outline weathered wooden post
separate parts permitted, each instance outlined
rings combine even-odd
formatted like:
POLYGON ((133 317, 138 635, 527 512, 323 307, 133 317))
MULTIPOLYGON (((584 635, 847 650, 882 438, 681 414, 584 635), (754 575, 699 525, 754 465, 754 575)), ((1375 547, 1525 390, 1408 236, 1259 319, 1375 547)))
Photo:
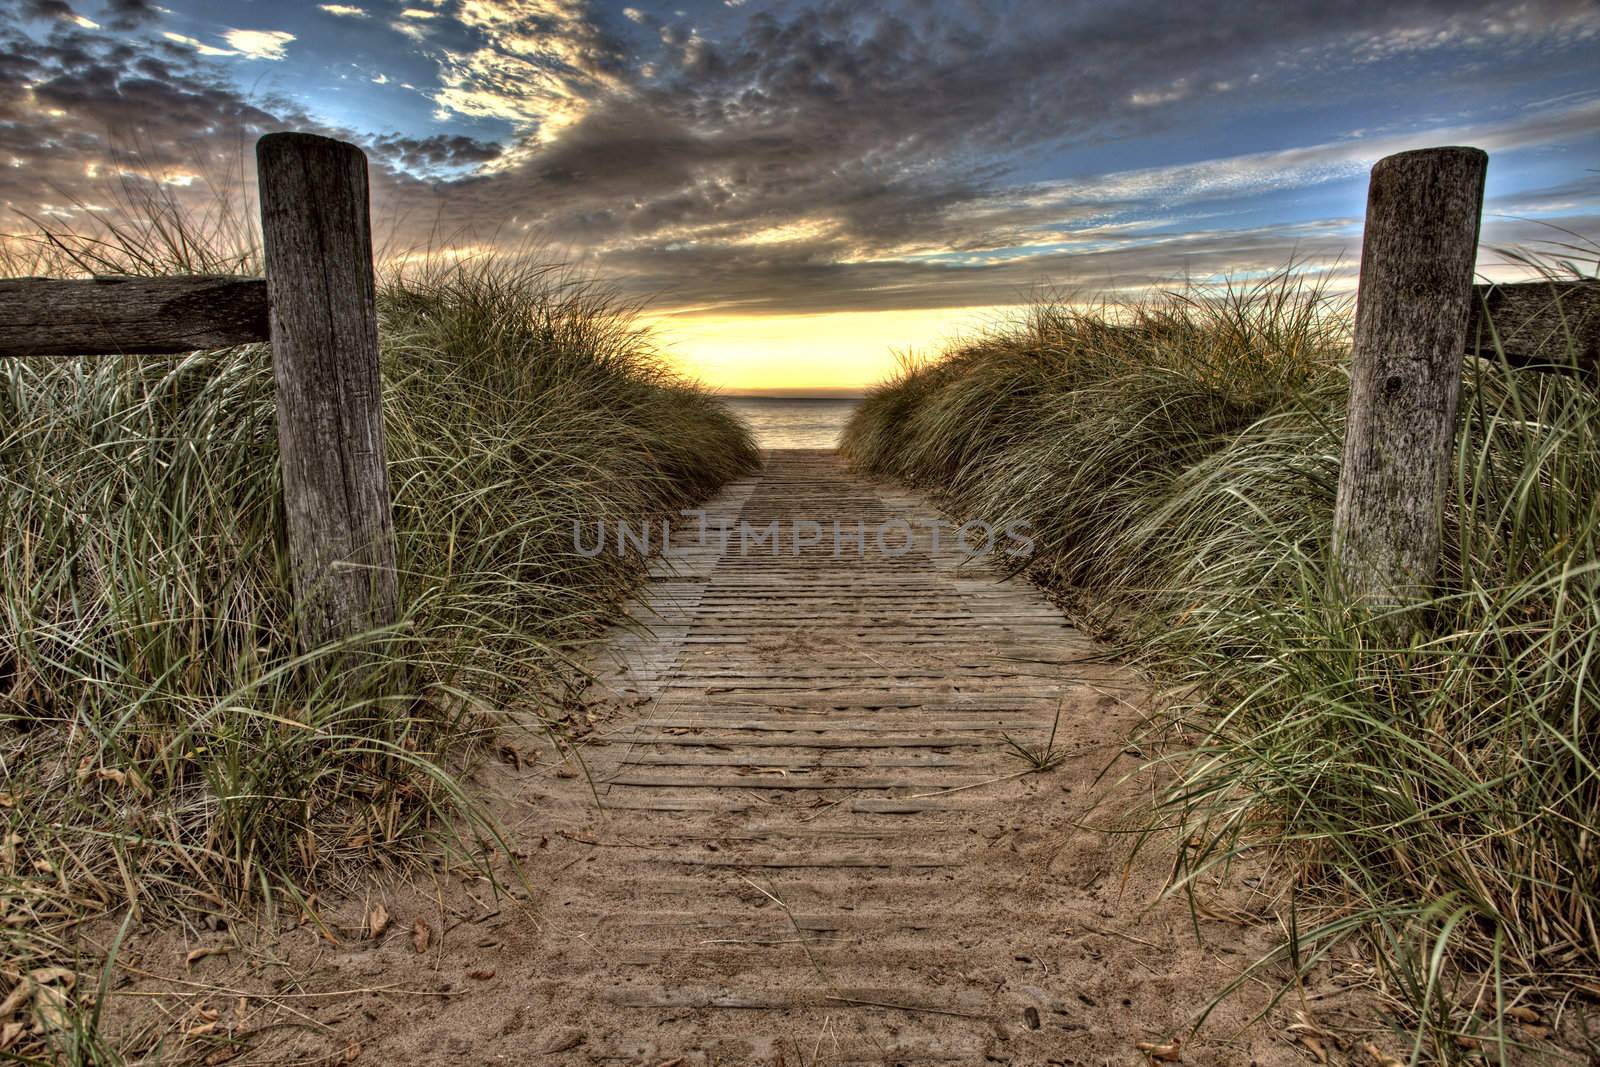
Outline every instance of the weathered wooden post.
POLYGON ((1347 592, 1357 601, 1379 609, 1399 607, 1423 595, 1436 575, 1441 545, 1442 512, 1461 386, 1487 160, 1486 152, 1471 147, 1445 147, 1403 153, 1382 159, 1372 168, 1361 261, 1348 416, 1334 522, 1333 546, 1347 592))
POLYGON ((386 467, 366 158, 356 146, 314 135, 279 132, 259 139, 257 157, 288 540, 301 635, 308 647, 390 623, 396 620, 398 603, 394 535, 386 467))

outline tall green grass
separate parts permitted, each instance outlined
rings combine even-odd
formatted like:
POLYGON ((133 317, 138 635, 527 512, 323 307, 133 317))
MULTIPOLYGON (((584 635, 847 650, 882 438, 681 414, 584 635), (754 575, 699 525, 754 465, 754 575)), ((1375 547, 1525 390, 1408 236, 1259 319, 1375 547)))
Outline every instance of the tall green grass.
MULTIPOLYGON (((0 901, 0 973, 18 994, 0 1053, 89 1064, 117 1057, 94 1028, 98 962, 76 941, 79 924, 93 916, 226 910, 264 900, 295 911, 306 894, 374 863, 405 864, 439 831, 470 852, 495 832, 453 775, 474 739, 507 724, 501 709, 535 717, 560 708, 585 681, 571 657, 615 612, 641 573, 640 559, 575 551, 574 522, 639 521, 686 507, 759 462, 749 432, 710 395, 667 369, 623 305, 553 270, 490 263, 421 269, 387 279, 380 294, 384 405, 405 618, 372 638, 392 669, 364 679, 337 649, 296 650, 291 626, 269 350, 263 345, 159 358, 0 360, 0 901)), ((55 267, 207 270, 219 265, 178 229, 180 241, 139 230, 56 244, 55 267), (118 255, 119 242, 147 259, 118 255)))
POLYGON ((1486 360, 1469 361, 1446 520, 1447 552, 1436 598, 1421 607, 1422 630, 1401 646, 1389 623, 1350 609, 1337 593, 1328 551, 1346 405, 1349 307, 1288 274, 1220 294, 1163 296, 1138 307, 1090 310, 1040 305, 1024 321, 904 370, 869 396, 848 428, 843 449, 863 469, 943 491, 954 510, 999 524, 1024 523, 1036 537, 1035 576, 1123 614, 1134 649, 1192 700, 1173 714, 1182 744, 1163 811, 1183 830, 1182 886, 1255 846, 1272 846, 1285 862, 1286 956, 1307 969, 1338 943, 1364 943, 1423 1060, 1451 1060, 1473 1046, 1496 1062, 1514 1062, 1530 1034, 1503 1013, 1519 997, 1546 1017, 1600 994, 1600 564, 1600 395, 1591 379, 1486 360))

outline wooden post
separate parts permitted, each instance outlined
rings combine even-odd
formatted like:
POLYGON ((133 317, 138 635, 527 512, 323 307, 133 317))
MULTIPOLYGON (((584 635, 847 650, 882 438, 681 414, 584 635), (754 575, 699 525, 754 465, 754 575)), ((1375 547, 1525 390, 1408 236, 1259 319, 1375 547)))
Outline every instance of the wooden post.
POLYGON ((1442 510, 1453 445, 1487 162, 1484 151, 1463 146, 1406 152, 1380 160, 1371 172, 1361 263, 1348 415, 1334 523, 1333 546, 1347 592, 1356 600, 1380 609, 1398 607, 1425 594, 1436 575, 1441 544, 1442 510))
POLYGON ((307 647, 391 623, 397 618, 395 545, 386 468, 366 159, 356 146, 314 135, 283 132, 262 137, 256 146, 288 540, 301 635, 307 647))

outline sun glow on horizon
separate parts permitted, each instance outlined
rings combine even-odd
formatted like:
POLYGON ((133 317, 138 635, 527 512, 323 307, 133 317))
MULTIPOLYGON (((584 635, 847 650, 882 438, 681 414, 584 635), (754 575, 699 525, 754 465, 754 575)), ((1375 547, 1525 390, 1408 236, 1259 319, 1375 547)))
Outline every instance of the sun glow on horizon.
POLYGON ((687 375, 717 389, 735 393, 773 391, 833 393, 865 390, 895 373, 901 354, 929 355, 941 351, 951 342, 1012 315, 1017 309, 1008 307, 972 307, 939 309, 770 315, 724 315, 666 314, 645 316, 643 323, 651 328, 669 362, 687 375))

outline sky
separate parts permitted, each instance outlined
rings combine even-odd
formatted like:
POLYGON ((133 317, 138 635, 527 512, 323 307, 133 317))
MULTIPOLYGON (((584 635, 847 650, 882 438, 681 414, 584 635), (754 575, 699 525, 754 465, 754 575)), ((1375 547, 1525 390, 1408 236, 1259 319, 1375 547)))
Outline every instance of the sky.
POLYGON ((254 180, 249 145, 264 131, 303 129, 358 142, 371 159, 376 242, 387 261, 511 254, 559 260, 641 302, 668 355, 689 373, 727 391, 859 389, 891 372, 897 358, 1004 319, 1042 292, 1084 300, 1123 299, 1152 288, 1247 279, 1293 264, 1338 289, 1354 286, 1368 168, 1385 154, 1428 145, 1473 144, 1491 152, 1480 272, 1510 277, 1501 250, 1600 240, 1600 1, 1373 0, 1183 3, 1167 0, 629 0, 0 0, 0 232, 23 232, 40 219, 78 227, 111 217, 132 191, 153 189, 203 216, 222 198, 247 196, 254 180))

